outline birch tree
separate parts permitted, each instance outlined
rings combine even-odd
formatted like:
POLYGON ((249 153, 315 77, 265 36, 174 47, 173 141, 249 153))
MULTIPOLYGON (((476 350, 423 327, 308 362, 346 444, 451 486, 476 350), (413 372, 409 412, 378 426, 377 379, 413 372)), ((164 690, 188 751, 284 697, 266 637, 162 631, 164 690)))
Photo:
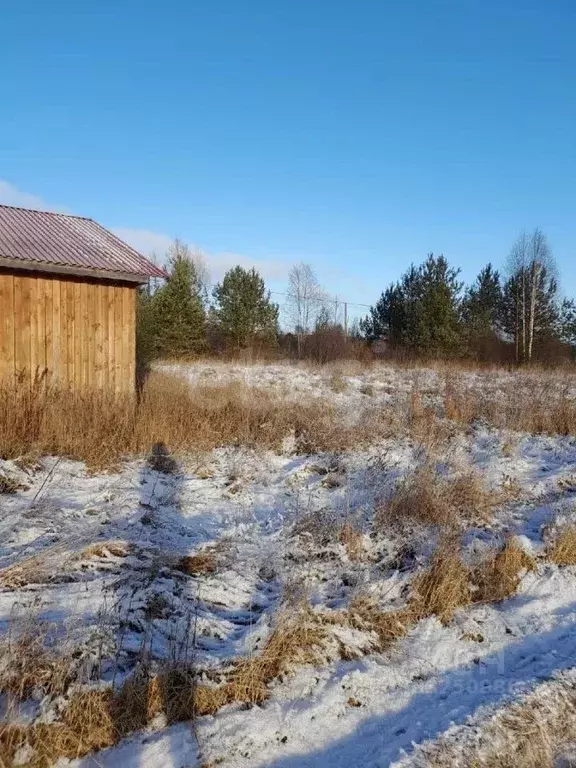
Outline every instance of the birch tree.
POLYGON ((287 313, 297 335, 298 341, 298 353, 301 354, 303 336, 311 332, 322 309, 325 297, 324 292, 312 267, 304 262, 294 266, 289 274, 286 304, 287 313))
POLYGON ((508 264, 510 275, 507 285, 506 297, 508 304, 508 326, 514 337, 516 362, 531 362, 533 358, 535 338, 538 330, 538 320, 548 315, 550 303, 557 290, 556 267, 545 234, 537 227, 531 234, 522 232, 514 244, 510 253, 508 264))

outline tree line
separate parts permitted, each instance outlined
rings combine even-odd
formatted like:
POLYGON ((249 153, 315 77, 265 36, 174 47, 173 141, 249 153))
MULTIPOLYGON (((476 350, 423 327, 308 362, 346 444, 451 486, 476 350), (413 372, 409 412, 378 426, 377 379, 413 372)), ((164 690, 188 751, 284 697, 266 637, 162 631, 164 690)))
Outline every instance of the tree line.
POLYGON ((469 287, 460 279, 461 272, 442 255, 429 254, 421 265, 412 265, 383 292, 366 317, 348 327, 343 314, 343 303, 325 292, 310 264, 298 264, 292 268, 282 309, 274 300, 257 270, 233 266, 215 286, 211 287, 204 257, 176 239, 167 256, 167 279, 161 284, 142 288, 138 301, 138 358, 145 363, 154 358, 189 358, 204 354, 237 354, 243 351, 294 358, 311 358, 320 363, 343 357, 369 357, 376 349, 388 355, 427 358, 472 358, 478 361, 529 363, 535 361, 553 362, 571 356, 576 343, 576 302, 561 296, 556 265, 544 233, 538 229, 517 237, 502 274, 489 262, 469 287))
POLYGON ((504 276, 490 263, 483 267, 472 285, 466 287, 460 280, 460 270, 450 265, 445 257, 430 254, 420 266, 412 266, 395 282, 388 286, 360 325, 363 334, 368 341, 385 340, 391 350, 422 357, 469 357, 481 361, 514 361, 519 364, 540 361, 550 362, 571 356, 576 340, 576 306, 574 300, 561 297, 557 269, 545 235, 539 228, 530 233, 522 233, 514 244, 508 259, 504 276))
POLYGON ((236 265, 210 290, 206 267, 201 255, 192 251, 186 244, 176 240, 167 255, 167 278, 161 286, 149 285, 141 289, 138 298, 137 338, 139 359, 146 362, 155 358, 190 358, 203 354, 225 350, 257 349, 275 344, 279 331, 279 306, 273 302, 262 278, 255 269, 248 270, 236 265))

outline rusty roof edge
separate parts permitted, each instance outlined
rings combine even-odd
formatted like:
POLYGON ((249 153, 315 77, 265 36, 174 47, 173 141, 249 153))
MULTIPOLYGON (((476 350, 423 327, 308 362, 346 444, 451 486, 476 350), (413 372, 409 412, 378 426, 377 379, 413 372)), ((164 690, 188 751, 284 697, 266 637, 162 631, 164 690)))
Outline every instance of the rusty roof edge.
POLYGON ((38 272, 65 276, 90 277, 97 279, 105 279, 120 282, 132 282, 136 284, 144 284, 150 279, 148 275, 137 274, 92 268, 71 266, 13 258, 4 257, 0 256, 0 268, 6 268, 30 272, 38 272))
POLYGON ((155 276, 167 278, 168 274, 164 268, 157 265, 149 258, 145 256, 113 232, 93 219, 87 219, 98 227, 103 230, 114 240, 122 246, 130 250, 135 255, 141 259, 150 267, 159 274, 154 275, 150 275, 151 277, 155 276))

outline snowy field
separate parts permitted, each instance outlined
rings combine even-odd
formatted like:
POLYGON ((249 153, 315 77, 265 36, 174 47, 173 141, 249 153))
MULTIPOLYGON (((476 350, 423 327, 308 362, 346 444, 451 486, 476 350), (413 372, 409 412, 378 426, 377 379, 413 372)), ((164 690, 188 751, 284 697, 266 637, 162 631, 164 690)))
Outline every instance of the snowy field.
MULTIPOLYGON (((18 725, 59 723, 74 693, 117 689, 140 668, 155 676, 165 667, 194 669, 193 685, 209 692, 235 681, 239 663, 258 660, 287 626, 287 649, 257 695, 231 695, 210 713, 170 725, 165 711, 153 713, 148 722, 110 747, 74 760, 60 756, 58 766, 291 767, 473 765, 516 765, 491 761, 496 739, 507 745, 506 712, 536 703, 537 718, 552 717, 554 707, 574 708, 576 641, 576 565, 563 564, 554 547, 576 522, 576 443, 573 437, 510 431, 481 420, 464 427, 443 414, 445 374, 386 367, 312 371, 303 367, 204 364, 164 368, 169 374, 188 378, 192 387, 240 381, 298 404, 315 398, 334 404, 334 418, 351 420, 416 400, 447 427, 433 440, 423 427, 336 453, 303 453, 294 435, 284 434, 283 449, 275 454, 249 445, 223 446, 208 454, 128 459, 122 466, 97 474, 83 464, 54 456, 0 462, 0 681, 13 681, 0 696, 0 715, 18 725), (425 596, 421 581, 448 540, 472 582, 465 596, 444 614, 425 596), (18 641, 29 637, 70 662, 65 685, 54 691, 42 676, 16 691, 18 641), (498 599, 483 598, 481 573, 505 545, 522 554, 517 570, 498 599), (398 616, 397 627, 387 636, 386 614, 398 616)), ((461 386, 495 399, 515 389, 514 373, 457 373, 461 386)), ((569 728, 560 747, 551 744, 549 765, 572 765, 569 728)), ((32 748, 22 743, 10 758, 14 765, 30 765, 32 748)))

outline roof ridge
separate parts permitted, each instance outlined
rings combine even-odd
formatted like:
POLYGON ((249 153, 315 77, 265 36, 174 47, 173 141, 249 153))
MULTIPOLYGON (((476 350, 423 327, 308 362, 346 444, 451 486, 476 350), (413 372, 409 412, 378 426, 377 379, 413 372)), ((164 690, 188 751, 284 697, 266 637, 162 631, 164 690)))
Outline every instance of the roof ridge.
POLYGON ((29 212, 38 213, 46 215, 80 219, 88 221, 95 221, 90 217, 82 216, 75 214, 32 208, 22 206, 18 206, 0 203, 0 208, 6 208, 14 210, 19 210, 29 212))

